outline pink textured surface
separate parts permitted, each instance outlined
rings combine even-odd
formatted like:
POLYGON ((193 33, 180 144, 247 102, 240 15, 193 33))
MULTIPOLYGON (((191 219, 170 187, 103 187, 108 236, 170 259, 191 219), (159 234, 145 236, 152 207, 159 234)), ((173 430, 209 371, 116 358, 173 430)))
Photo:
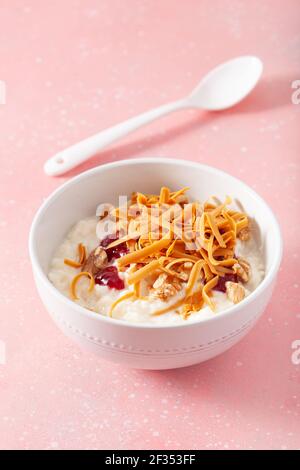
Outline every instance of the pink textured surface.
POLYGON ((120 448, 218 448, 300 448, 300 367, 291 362, 291 342, 300 338, 299 269, 300 242, 299 237, 299 127, 300 107, 291 103, 291 82, 300 78, 299 2, 291 0, 220 1, 74 0, 43 2, 36 0, 2 0, 0 7, 0 79, 7 83, 7 105, 0 105, 1 213, 0 223, 2 268, 0 273, 1 291, 0 339, 6 343, 6 364, 0 366, 0 448, 120 448), (259 192, 271 206, 280 220, 285 242, 285 255, 276 291, 261 321, 243 341, 225 354, 205 364, 177 371, 155 372, 134 371, 105 362, 83 351, 62 335, 49 318, 36 294, 27 253, 28 230, 34 213, 44 198, 67 178, 51 179, 43 174, 42 163, 56 151, 92 133, 134 114, 184 95, 211 67, 224 60, 245 53, 256 53, 265 63, 264 78, 253 95, 235 109, 221 114, 186 112, 171 116, 139 132, 93 159, 85 168, 113 160, 157 155, 191 159, 221 168, 244 180, 259 192))

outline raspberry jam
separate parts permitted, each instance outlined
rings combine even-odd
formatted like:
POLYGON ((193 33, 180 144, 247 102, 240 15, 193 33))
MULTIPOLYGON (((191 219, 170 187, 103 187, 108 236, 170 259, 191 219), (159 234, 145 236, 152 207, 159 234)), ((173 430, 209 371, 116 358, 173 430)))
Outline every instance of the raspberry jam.
POLYGON ((99 285, 108 286, 108 287, 113 289, 120 290, 124 289, 125 285, 124 286, 124 281, 119 277, 117 268, 114 266, 108 266, 98 273, 96 274, 95 279, 95 283, 99 285))
POLYGON ((230 281, 231 282, 237 282, 237 275, 228 273, 229 274, 226 274, 222 277, 220 277, 217 284, 213 289, 217 291, 224 292, 225 294, 226 290, 226 285, 225 287, 226 282, 230 281))
POLYGON ((119 238, 116 236, 111 235, 106 237, 100 242, 100 246, 101 246, 105 249, 107 256, 107 258, 109 262, 115 259, 117 259, 123 256, 128 253, 128 250, 127 245, 125 242, 118 245, 114 247, 110 248, 107 249, 106 247, 113 242, 119 238))

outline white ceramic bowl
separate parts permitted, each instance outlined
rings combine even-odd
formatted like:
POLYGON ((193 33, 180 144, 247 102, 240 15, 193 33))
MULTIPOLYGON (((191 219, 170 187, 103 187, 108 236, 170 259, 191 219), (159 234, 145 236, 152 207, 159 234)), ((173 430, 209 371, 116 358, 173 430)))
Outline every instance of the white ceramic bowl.
POLYGON ((53 193, 43 204, 36 215, 31 228, 30 237, 30 254, 36 286, 45 306, 61 330, 73 338, 80 344, 105 358, 131 367, 149 369, 163 369, 183 367, 207 360, 223 352, 239 341, 252 327, 264 310, 271 296, 282 255, 282 244, 279 226, 272 212, 265 202, 251 189, 239 180, 217 169, 191 162, 171 159, 149 158, 136 160, 122 161, 97 167, 70 180, 53 193), (72 225, 82 218, 93 215, 98 204, 102 202, 118 203, 118 195, 130 195, 132 191, 137 191, 153 193, 158 192, 162 185, 177 188, 187 186, 191 188, 190 196, 204 201, 211 195, 215 195, 222 199, 228 194, 238 199, 248 214, 255 218, 260 228, 263 246, 266 276, 258 288, 239 304, 209 319, 182 325, 158 326, 131 323, 102 316, 83 308, 61 294, 50 282, 47 277, 48 268, 55 249, 62 241, 72 225))

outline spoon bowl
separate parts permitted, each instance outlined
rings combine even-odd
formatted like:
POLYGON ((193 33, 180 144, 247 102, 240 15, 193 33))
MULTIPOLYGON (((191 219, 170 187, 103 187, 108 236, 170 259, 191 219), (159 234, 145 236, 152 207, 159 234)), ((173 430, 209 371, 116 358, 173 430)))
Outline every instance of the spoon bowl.
POLYGON ((235 105, 244 99, 253 89, 256 85, 262 73, 263 67, 262 61, 258 57, 252 56, 243 56, 231 60, 220 65, 215 68, 207 74, 189 96, 188 101, 191 107, 199 108, 214 111, 227 109, 235 105))

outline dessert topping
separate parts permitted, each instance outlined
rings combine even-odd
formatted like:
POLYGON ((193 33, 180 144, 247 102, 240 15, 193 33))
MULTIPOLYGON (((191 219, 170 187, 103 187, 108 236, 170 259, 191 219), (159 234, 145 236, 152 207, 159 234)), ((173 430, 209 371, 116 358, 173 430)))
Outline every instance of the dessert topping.
POLYGON ((76 268, 83 267, 81 266, 85 263, 86 257, 86 250, 85 246, 81 243, 79 243, 77 248, 78 252, 78 261, 73 260, 69 259, 64 259, 64 264, 76 268))
POLYGON ((237 263, 233 265, 233 270, 234 272, 242 282, 246 283, 249 281, 250 275, 250 264, 245 259, 241 258, 239 258, 237 263))
POLYGON ((93 276, 88 272, 80 272, 73 278, 71 283, 70 290, 71 298, 74 300, 78 300, 78 298, 76 292, 76 287, 78 282, 80 278, 84 277, 88 277, 90 280, 90 284, 88 290, 88 292, 91 292, 93 290, 95 283, 93 276))
POLYGON ((250 231, 249 226, 242 228, 238 234, 238 238, 242 241, 248 241, 250 238, 250 231))
POLYGON ((102 270, 95 275, 95 283, 99 285, 103 285, 113 289, 120 290, 124 289, 125 285, 124 282, 119 276, 116 266, 108 266, 102 270))
POLYGON ((165 273, 161 273, 158 277, 150 290, 150 298, 157 299, 165 301, 176 294, 182 287, 180 282, 176 278, 172 278, 165 273))
POLYGON ((88 272, 93 276, 95 276, 98 272, 104 268, 107 263, 107 256, 106 252, 103 248, 99 246, 91 252, 82 267, 82 271, 86 271, 88 272))
POLYGON ((245 290, 243 286, 241 284, 233 282, 228 281, 227 283, 226 281, 226 290, 227 296, 229 300, 236 304, 243 300, 245 296, 245 290))
MULTIPOLYGON (((250 274, 250 266, 247 261, 235 258, 236 239, 246 240, 250 238, 249 223, 247 215, 227 207, 231 202, 230 198, 226 198, 225 202, 190 202, 185 194, 188 187, 172 193, 168 187, 162 187, 158 195, 151 194, 133 193, 128 205, 113 208, 107 212, 107 218, 114 216, 117 224, 115 234, 107 236, 100 241, 100 246, 91 252, 87 260, 85 248, 79 246, 79 261, 65 260, 66 264, 82 268, 82 273, 91 277, 95 283, 119 290, 124 288, 125 284, 118 274, 122 271, 127 271, 127 285, 132 287, 129 293, 120 297, 112 307, 110 311, 121 301, 127 299, 148 299, 144 295, 145 287, 150 298, 167 301, 182 290, 182 296, 171 304, 155 312, 155 316, 175 309, 186 317, 192 312, 199 310, 205 303, 213 310, 215 306, 212 297, 212 289, 226 293, 231 302, 237 303, 245 297, 245 289, 237 281, 248 282, 250 274), (107 264, 117 259, 116 266, 107 264)), ((101 220, 101 224, 105 223, 106 214, 101 220)))

